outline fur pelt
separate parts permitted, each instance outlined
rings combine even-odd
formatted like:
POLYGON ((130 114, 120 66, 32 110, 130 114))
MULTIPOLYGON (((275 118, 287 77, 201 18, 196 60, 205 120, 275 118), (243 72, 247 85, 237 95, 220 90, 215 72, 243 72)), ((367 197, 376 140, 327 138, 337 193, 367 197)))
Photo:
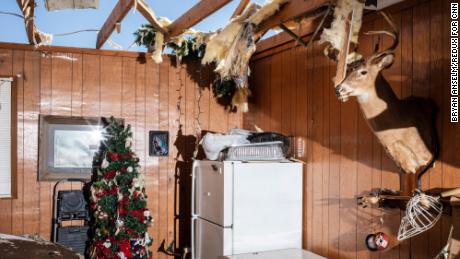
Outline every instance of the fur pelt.
POLYGON ((251 3, 244 11, 241 15, 236 17, 232 19, 226 27, 212 35, 206 45, 206 51, 204 56, 202 60, 202 64, 206 64, 214 62, 218 64, 226 58, 230 48, 235 40, 236 36, 241 33, 243 26, 245 22, 253 13, 257 11, 257 6, 251 3))
MULTIPOLYGON (((249 72, 248 69, 248 64, 251 57, 256 50, 256 46, 253 37, 253 25, 250 23, 246 23, 239 34, 237 34, 229 49, 225 58, 219 62, 215 70, 222 78, 230 78, 234 77, 247 76, 249 72)), ((237 87, 248 87, 244 84, 240 86, 237 81, 237 87)))
POLYGON ((254 35, 255 28, 262 22, 277 12, 282 4, 286 3, 288 0, 273 0, 262 7, 252 4, 247 7, 241 15, 231 20, 229 24, 222 30, 213 35, 207 43, 206 50, 202 63, 205 64, 215 62, 216 66, 215 72, 219 74, 220 78, 226 80, 230 79, 235 81, 237 89, 232 99, 232 104, 244 112, 248 112, 248 97, 250 92, 248 86, 248 77, 250 72, 249 65, 249 61, 251 57, 256 50, 254 35))
MULTIPOLYGON (((362 18, 364 5, 365 4, 358 0, 338 0, 334 12, 334 19, 332 23, 330 28, 324 29, 320 39, 320 43, 329 42, 331 46, 331 48, 340 51, 343 45, 345 36, 347 32, 345 30, 345 20, 348 19, 348 15, 353 11, 352 22, 353 20, 353 30, 351 35, 350 42, 358 46, 358 38, 362 23, 362 18)), ((348 58, 348 63, 354 62, 357 57, 356 54, 352 54, 348 58)))

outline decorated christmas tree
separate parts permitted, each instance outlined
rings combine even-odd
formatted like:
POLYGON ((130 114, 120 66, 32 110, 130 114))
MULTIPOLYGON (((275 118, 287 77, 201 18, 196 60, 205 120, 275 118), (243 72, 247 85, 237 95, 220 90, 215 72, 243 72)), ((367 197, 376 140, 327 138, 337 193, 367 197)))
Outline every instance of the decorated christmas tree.
POLYGON ((93 216, 92 233, 90 252, 90 258, 127 258, 144 259, 151 258, 151 253, 148 249, 152 242, 147 232, 147 228, 152 219, 146 207, 146 197, 142 176, 139 172, 139 158, 132 152, 132 134, 130 125, 125 126, 122 122, 111 117, 104 133, 105 138, 97 155, 94 162, 97 172, 91 184, 90 208, 93 216))

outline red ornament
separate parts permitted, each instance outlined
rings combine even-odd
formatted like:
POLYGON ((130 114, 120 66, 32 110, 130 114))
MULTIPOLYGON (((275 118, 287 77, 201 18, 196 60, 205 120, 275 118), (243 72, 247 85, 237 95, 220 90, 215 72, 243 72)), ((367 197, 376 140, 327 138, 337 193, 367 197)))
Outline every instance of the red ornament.
POLYGON ((105 196, 105 191, 101 190, 98 190, 95 194, 95 195, 97 198, 101 198, 101 197, 105 196))
POLYGON ((109 195, 113 195, 118 196, 118 187, 114 186, 112 188, 106 191, 106 194, 109 195))
POLYGON ((115 177, 116 173, 116 171, 108 171, 110 172, 106 172, 104 175, 104 179, 113 179, 115 177))
POLYGON ((133 154, 133 153, 130 152, 125 154, 120 154, 120 158, 123 159, 128 159, 132 158, 133 154))
MULTIPOLYGON (((108 248, 104 245, 105 241, 99 240, 97 241, 96 242, 96 247, 99 251, 97 253, 98 258, 113 258, 113 253, 109 246, 108 248)), ((112 244, 114 243, 109 239, 112 244)))
POLYGON ((374 234, 369 234, 366 238, 366 245, 369 250, 373 251, 382 250, 386 249, 389 245, 389 236, 382 232, 378 232, 374 234))
POLYGON ((125 240, 127 239, 123 240, 121 240, 118 244, 120 253, 121 252, 123 252, 126 257, 129 258, 133 257, 131 250, 131 246, 129 240, 125 240))
POLYGON ((111 161, 118 161, 119 159, 119 154, 117 153, 112 152, 108 152, 107 155, 111 161))
POLYGON ((141 222, 144 222, 144 210, 134 210, 130 212, 131 215, 137 218, 139 218, 137 219, 141 222))
POLYGON ((118 210, 118 214, 122 216, 127 215, 128 211, 123 207, 119 207, 118 210))

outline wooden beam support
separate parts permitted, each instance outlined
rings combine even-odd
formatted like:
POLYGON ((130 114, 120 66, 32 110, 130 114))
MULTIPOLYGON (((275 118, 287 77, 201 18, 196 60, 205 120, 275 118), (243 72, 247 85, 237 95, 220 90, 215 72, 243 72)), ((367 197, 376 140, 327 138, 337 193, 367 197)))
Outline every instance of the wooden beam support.
POLYGON ((134 0, 119 0, 109 16, 101 28, 97 36, 96 48, 99 49, 103 46, 106 41, 110 36, 114 30, 116 26, 116 24, 121 22, 128 12, 134 5, 134 0))
POLYGON ((177 36, 181 34, 186 30, 190 28, 221 8, 233 0, 201 0, 194 6, 181 16, 175 20, 172 24, 167 27, 169 33, 169 37, 173 37, 177 36))
POLYGON ((231 18, 233 18, 237 16, 241 15, 244 10, 250 2, 250 0, 240 0, 240 3, 239 4, 232 15, 231 18))
POLYGON ((294 39, 300 44, 306 48, 307 48, 307 45, 302 39, 283 24, 280 24, 279 27, 290 36, 294 39))
POLYGON ((41 39, 40 36, 36 30, 35 24, 34 21, 34 15, 35 1, 33 0, 17 0, 18 5, 22 13, 23 13, 26 30, 27 35, 29 43, 35 45, 41 43, 41 39))
POLYGON ((166 35, 168 34, 168 33, 164 27, 161 24, 156 17, 155 13, 153 11, 144 1, 145 0, 138 0, 137 3, 137 9, 149 22, 156 30, 166 35))
MULTIPOLYGON (((96 48, 98 49, 102 47, 106 41, 121 22, 135 3, 135 0, 119 0, 119 1, 112 11, 99 32, 97 38, 96 48)), ((166 30, 157 19, 155 14, 151 8, 146 4, 144 0, 137 0, 136 5, 137 10, 140 12, 155 29, 167 35, 167 31, 166 30)))
POLYGON ((279 25, 294 19, 301 17, 306 14, 312 12, 325 5, 329 4, 330 0, 290 0, 282 6, 280 10, 273 16, 260 24, 256 32, 261 32, 266 31, 279 25))

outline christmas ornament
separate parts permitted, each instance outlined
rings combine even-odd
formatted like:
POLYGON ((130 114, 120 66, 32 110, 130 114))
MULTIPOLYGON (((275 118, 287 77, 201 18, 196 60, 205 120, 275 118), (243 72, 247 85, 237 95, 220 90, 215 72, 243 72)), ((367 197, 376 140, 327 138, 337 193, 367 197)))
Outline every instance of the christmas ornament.
POLYGON ((378 232, 374 234, 369 234, 366 238, 366 245, 369 250, 374 251, 383 250, 387 248, 389 244, 389 236, 382 232, 378 232))

